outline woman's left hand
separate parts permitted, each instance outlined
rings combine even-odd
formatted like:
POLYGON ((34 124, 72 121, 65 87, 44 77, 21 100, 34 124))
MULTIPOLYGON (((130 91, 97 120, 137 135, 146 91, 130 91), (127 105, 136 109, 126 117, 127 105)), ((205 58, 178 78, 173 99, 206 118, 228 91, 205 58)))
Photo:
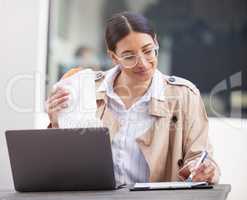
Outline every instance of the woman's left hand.
POLYGON ((214 163, 208 159, 206 159, 202 164, 201 163, 197 169, 195 167, 198 159, 194 159, 196 160, 191 161, 186 165, 179 171, 179 176, 182 180, 186 180, 189 176, 191 173, 192 175, 192 181, 195 182, 205 181, 209 183, 215 183, 217 178, 216 177, 216 167, 214 163))

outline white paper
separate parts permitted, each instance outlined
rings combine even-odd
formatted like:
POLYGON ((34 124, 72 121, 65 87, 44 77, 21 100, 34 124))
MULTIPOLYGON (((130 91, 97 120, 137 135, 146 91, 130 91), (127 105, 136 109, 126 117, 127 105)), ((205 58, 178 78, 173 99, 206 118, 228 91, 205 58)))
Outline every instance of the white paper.
POLYGON ((60 128, 74 128, 95 127, 103 126, 100 120, 96 118, 96 113, 97 107, 96 103, 95 84, 95 73, 91 69, 87 69, 79 72, 72 76, 62 80, 57 83, 54 87, 62 87, 69 91, 70 95, 68 103, 68 108, 62 110, 58 115, 58 123, 60 128))
POLYGON ((192 188, 190 187, 195 186, 204 185, 208 183, 206 182, 154 182, 152 183, 137 183, 133 186, 136 188, 144 188, 157 189, 174 188, 192 188))

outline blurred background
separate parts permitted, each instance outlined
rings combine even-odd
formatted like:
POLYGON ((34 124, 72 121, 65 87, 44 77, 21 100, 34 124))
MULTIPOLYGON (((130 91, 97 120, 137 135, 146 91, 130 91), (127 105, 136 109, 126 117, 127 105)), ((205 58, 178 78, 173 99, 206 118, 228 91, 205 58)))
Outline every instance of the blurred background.
POLYGON ((0 132, 0 190, 6 190, 13 189, 13 184, 4 133, 6 129, 46 128, 48 120, 44 107, 44 102, 52 87, 66 71, 79 65, 83 68, 91 68, 104 71, 111 68, 112 64, 107 57, 104 38, 104 31, 107 19, 114 13, 128 10, 141 13, 149 18, 156 30, 160 47, 158 68, 165 74, 179 76, 191 80, 200 90, 210 119, 210 137, 215 149, 215 157, 222 170, 221 183, 232 183, 232 191, 227 199, 234 199, 243 200, 247 199, 246 185, 247 175, 247 156, 244 156, 247 151, 247 0, 219 0, 215 1, 199 0, 94 0, 87 1, 81 0, 27 0, 23 1, 13 0, 0 0, 0 21, 1 25, 0 38, 0 91, 2 98, 0 98, 0 132))
POLYGON ((123 0, 119 1, 109 0, 91 0, 89 3, 81 0, 52 0, 50 3, 50 13, 48 54, 47 77, 47 91, 68 69, 78 66, 90 67, 99 70, 106 70, 112 67, 112 65, 106 54, 104 35, 104 29, 107 21, 114 13, 128 10, 141 13, 150 19, 157 32, 160 47, 159 56, 159 68, 164 74, 181 76, 192 81, 200 89, 207 107, 207 111, 210 116, 239 117, 247 117, 247 100, 246 79, 245 75, 247 64, 247 4, 246 0, 220 0, 216 1, 194 0, 123 0), (220 90, 213 94, 210 105, 210 95, 213 89, 222 81, 225 81, 227 89, 220 90), (243 81, 238 83, 231 83, 231 78, 235 76, 239 81, 241 77, 243 81))

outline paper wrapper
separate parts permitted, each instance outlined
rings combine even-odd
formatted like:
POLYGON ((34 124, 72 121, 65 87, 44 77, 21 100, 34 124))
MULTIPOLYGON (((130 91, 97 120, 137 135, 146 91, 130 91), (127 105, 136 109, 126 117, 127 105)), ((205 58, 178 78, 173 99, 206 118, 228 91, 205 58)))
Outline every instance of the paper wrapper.
POLYGON ((69 77, 58 82, 54 87, 61 87, 69 91, 70 95, 68 102, 68 108, 61 111, 58 116, 58 123, 60 128, 77 128, 98 127, 102 127, 102 122, 96 118, 96 113, 97 109, 95 89, 95 73, 91 69, 87 69, 79 72, 69 77))

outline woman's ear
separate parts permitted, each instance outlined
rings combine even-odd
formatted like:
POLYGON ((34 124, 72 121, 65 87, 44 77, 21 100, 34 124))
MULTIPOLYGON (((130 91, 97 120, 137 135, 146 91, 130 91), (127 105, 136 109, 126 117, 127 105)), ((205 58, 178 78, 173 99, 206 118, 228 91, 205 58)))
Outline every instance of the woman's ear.
POLYGON ((113 64, 115 65, 119 64, 115 54, 113 51, 109 50, 107 50, 107 53, 110 58, 111 59, 113 64))

